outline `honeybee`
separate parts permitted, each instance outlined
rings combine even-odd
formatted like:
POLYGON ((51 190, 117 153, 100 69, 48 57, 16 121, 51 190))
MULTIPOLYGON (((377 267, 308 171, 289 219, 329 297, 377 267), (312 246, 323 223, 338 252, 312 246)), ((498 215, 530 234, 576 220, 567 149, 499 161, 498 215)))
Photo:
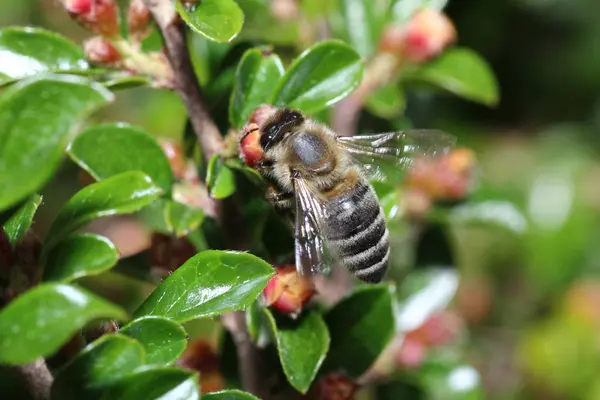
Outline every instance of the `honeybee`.
POLYGON ((295 218, 295 260, 298 273, 301 277, 310 278, 315 274, 327 272, 332 264, 342 265, 361 281, 376 283, 381 281, 388 267, 390 254, 389 234, 383 210, 369 179, 387 180, 386 172, 380 167, 384 163, 396 169, 405 170, 409 168, 414 158, 420 156, 435 156, 446 154, 455 144, 455 137, 445 132, 434 130, 409 130, 349 137, 339 136, 328 127, 309 118, 298 110, 283 108, 277 110, 263 122, 245 131, 242 141, 249 135, 254 135, 258 141, 252 153, 257 155, 256 146, 260 149, 260 156, 252 165, 265 179, 273 183, 267 196, 269 201, 282 211, 288 211, 295 218))

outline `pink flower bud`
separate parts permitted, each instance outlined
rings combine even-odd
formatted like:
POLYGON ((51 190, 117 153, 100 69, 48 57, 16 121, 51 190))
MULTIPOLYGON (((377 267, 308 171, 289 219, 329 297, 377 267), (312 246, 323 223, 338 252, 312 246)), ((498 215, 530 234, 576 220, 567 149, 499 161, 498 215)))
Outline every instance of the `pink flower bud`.
POLYGON ((418 368, 423 362, 427 353, 427 349, 424 343, 415 338, 411 337, 407 335, 397 351, 395 356, 396 364, 400 367, 410 369, 418 368))
POLYGON ((249 167, 254 168, 258 165, 258 163, 262 158, 264 154, 262 147, 260 145, 260 139, 261 133, 256 123, 249 123, 244 129, 240 143, 240 156, 242 159, 249 167))
POLYGON ((133 0, 130 4, 128 9, 127 16, 128 30, 131 35, 136 37, 138 41, 142 39, 149 33, 149 29, 146 29, 149 25, 151 21, 151 16, 150 12, 142 0, 133 0))
POLYGON ((310 281, 299 277, 294 266, 284 266, 277 269, 276 274, 268 283, 264 290, 263 295, 265 304, 280 312, 287 314, 297 314, 301 312, 304 305, 311 299, 315 292, 314 288, 310 281))
POLYGON ((98 65, 111 66, 115 66, 119 64, 122 59, 121 55, 113 45, 106 39, 100 36, 96 36, 84 42, 84 50, 86 58, 91 62, 98 65))
POLYGON ((119 33, 118 10, 115 0, 64 0, 64 5, 70 16, 88 29, 99 35, 107 37, 116 37, 119 33))

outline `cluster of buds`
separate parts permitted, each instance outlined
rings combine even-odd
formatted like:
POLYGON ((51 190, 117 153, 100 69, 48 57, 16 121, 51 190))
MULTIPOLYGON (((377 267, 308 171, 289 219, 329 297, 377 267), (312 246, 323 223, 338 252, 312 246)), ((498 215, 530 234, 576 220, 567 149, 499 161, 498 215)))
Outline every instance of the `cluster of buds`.
POLYGON ((380 52, 396 54, 402 58, 402 59, 412 63, 423 63, 432 59, 440 55, 445 49, 456 41, 456 30, 451 20, 444 14, 437 10, 429 8, 424 8, 414 14, 407 24, 392 24, 385 29, 380 43, 380 52))
POLYGON ((435 158, 422 158, 416 159, 407 176, 404 185, 405 210, 409 216, 417 217, 421 216, 428 211, 433 203, 448 201, 460 201, 468 195, 473 185, 476 161, 474 153, 470 150, 462 148, 458 148, 441 157, 435 158))
POLYGON ((219 369, 219 359, 217 353, 209 343, 202 339, 195 339, 190 341, 186 349, 177 361, 176 365, 199 372, 199 380, 201 393, 210 393, 219 391, 224 389, 225 381, 219 369))
POLYGON ((304 305, 308 303, 315 293, 314 287, 311 281, 298 276, 295 266, 283 266, 277 268, 275 276, 269 281, 263 292, 264 301, 266 305, 279 312, 293 316, 299 315, 304 305))
POLYGON ((395 358, 396 363, 399 367, 409 369, 418 368, 425 359, 429 349, 446 345, 456 339, 462 330, 463 324, 462 320, 457 313, 450 311, 444 311, 433 315, 426 320, 422 325, 407 333, 396 352, 395 358))

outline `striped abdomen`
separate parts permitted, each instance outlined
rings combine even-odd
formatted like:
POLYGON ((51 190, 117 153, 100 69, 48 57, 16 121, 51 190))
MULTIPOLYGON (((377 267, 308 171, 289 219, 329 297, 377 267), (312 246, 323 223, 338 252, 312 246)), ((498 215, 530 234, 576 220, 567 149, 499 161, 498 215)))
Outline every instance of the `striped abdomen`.
POLYGON ((364 281, 375 283, 381 281, 387 268, 390 251, 388 237, 388 232, 383 211, 371 186, 367 182, 361 181, 350 191, 338 195, 330 200, 327 207, 328 216, 325 222, 326 228, 324 234, 328 241, 331 249, 343 265, 358 278, 364 281))

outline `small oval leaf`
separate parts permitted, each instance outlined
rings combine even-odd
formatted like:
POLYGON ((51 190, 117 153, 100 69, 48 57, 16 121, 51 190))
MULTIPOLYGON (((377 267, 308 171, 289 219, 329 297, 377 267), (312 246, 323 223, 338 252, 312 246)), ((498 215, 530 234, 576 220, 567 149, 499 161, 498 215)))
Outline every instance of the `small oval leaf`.
POLYGON ((398 86, 390 85, 381 88, 370 95, 367 100, 366 105, 367 110, 378 117, 389 119, 403 114, 406 104, 406 99, 404 93, 398 86))
POLYGON ((134 374, 127 376, 112 386, 101 398, 103 400, 147 400, 151 399, 172 400, 200 400, 200 394, 197 375, 193 372, 178 368, 172 367, 149 367, 140 370, 134 374))
POLYGON ((3 226, 5 232, 8 236, 11 244, 14 246, 17 241, 23 237, 33 222, 33 218, 38 208, 42 201, 42 195, 35 194, 28 199, 5 223, 3 226))
POLYGON ((86 61, 81 48, 64 37, 48 30, 30 27, 8 27, 0 30, 0 53, 2 61, 0 65, 0 85, 29 76, 45 72, 81 72, 89 69, 89 65, 86 61))
POLYGON ((181 1, 177 0, 175 4, 177 10, 182 18, 192 30, 211 40, 219 42, 231 42, 239 33, 242 27, 244 20, 244 16, 242 11, 234 0, 203 0, 200 2, 183 4, 181 1))
POLYGON ((110 269, 118 262, 119 256, 118 251, 114 244, 107 238, 99 235, 91 234, 80 234, 70 236, 59 242, 48 253, 44 268, 43 277, 44 281, 58 281, 67 282, 87 276, 97 275, 110 269))
POLYGON ((50 228, 46 245, 50 247, 67 235, 93 219, 111 215, 133 213, 148 205, 162 194, 162 190, 153 183, 148 176, 138 171, 130 171, 122 173, 85 187, 74 195, 63 207, 50 228))
POLYGON ((264 288, 273 273, 272 267, 264 261, 251 254, 229 251, 208 250, 200 253, 191 258, 166 279, 148 298, 135 313, 136 317, 147 315, 153 315, 162 316, 179 322, 183 322, 202 317, 217 315, 224 312, 240 309, 247 307, 255 300, 264 288))
POLYGON ((328 40, 317 44, 306 50, 291 64, 275 91, 273 104, 277 106, 285 106, 300 109, 307 113, 313 113, 339 101, 348 95, 358 86, 362 79, 364 65, 360 57, 352 48, 340 41, 334 40, 328 40))
POLYGON ((479 55, 473 51, 465 48, 453 48, 444 52, 440 57, 433 61, 413 70, 407 71, 405 78, 413 80, 428 82, 464 98, 490 106, 495 106, 499 100, 499 87, 494 74, 487 62, 479 55))
POLYGON ((99 318, 108 318, 122 320, 126 319, 126 314, 122 309, 82 289, 68 285, 47 283, 38 286, 19 296, 0 312, 0 362, 12 364, 23 364, 32 361, 41 356, 48 356, 58 349, 62 345, 79 329, 89 322, 99 318))
POLYGON ((170 193, 173 180, 172 171, 168 160, 163 150, 154 138, 142 129, 126 124, 101 124, 89 128, 79 134, 68 146, 67 151, 73 160, 97 180, 102 180, 126 171, 137 170, 146 174, 153 182, 167 193, 170 193))
POLYGON ((52 386, 51 398, 56 400, 85 399, 98 399, 105 390, 120 379, 132 373, 144 363, 144 348, 135 340, 119 334, 104 335, 99 339, 86 347, 59 372, 52 386))
POLYGON ((170 320, 159 317, 144 317, 133 321, 124 327, 120 329, 120 333, 135 339, 142 344, 146 352, 146 364, 161 364, 166 365, 174 363, 184 351, 187 345, 186 332, 182 326, 170 320))
POLYGON ((170 231, 179 237, 185 236, 186 235, 200 226, 204 220, 205 216, 203 210, 199 208, 193 208, 185 204, 173 201, 169 201, 164 208, 164 219, 170 231))
POLYGON ((254 110, 260 105, 268 102, 275 87, 280 78, 284 75, 284 68, 281 60, 278 55, 266 52, 260 49, 249 49, 243 56, 237 68, 235 80, 229 108, 229 119, 234 128, 241 128, 254 110))
POLYGON ((62 158, 68 135, 85 116, 113 99, 113 95, 101 85, 80 77, 61 75, 49 75, 26 79, 15 84, 4 91, 0 98, 0 210, 6 208, 31 194, 52 177, 62 158))
POLYGON ((235 191, 235 177, 233 171, 227 166, 219 155, 215 154, 209 162, 206 178, 207 186, 211 197, 217 199, 223 199, 232 195, 235 191))
POLYGON ((224 390, 222 391, 203 394, 202 399, 205 400, 258 400, 260 399, 249 393, 238 390, 224 390))
POLYGON ((297 320, 292 320, 288 318, 275 318, 269 310, 264 310, 269 320, 276 339, 279 356, 284 372, 290 384, 304 395, 308 390, 327 354, 330 342, 329 332, 321 316, 314 311, 297 320))
POLYGON ((340 10, 344 21, 345 29, 345 33, 350 43, 362 57, 368 57, 372 56, 375 50, 382 31, 385 26, 390 13, 390 0, 340 0, 340 10))
POLYGON ((343 370, 351 377, 357 377, 364 373, 373 363, 388 344, 394 335, 395 329, 392 288, 387 286, 375 286, 360 289, 338 303, 325 316, 325 321, 330 332, 331 338, 330 350, 323 369, 328 370, 343 370))

